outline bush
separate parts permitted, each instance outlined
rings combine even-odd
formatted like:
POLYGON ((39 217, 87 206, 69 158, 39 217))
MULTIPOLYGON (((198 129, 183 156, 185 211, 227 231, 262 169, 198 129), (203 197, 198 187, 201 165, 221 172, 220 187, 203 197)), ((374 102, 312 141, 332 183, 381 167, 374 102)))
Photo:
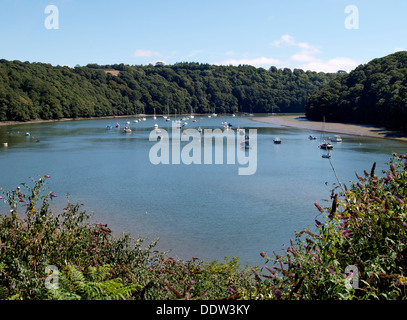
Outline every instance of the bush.
POLYGON ((338 194, 332 194, 332 207, 322 209, 318 203, 314 203, 325 220, 321 222, 315 219, 316 227, 314 233, 309 229, 296 233, 295 241, 291 240, 291 246, 286 249, 284 255, 267 258, 266 262, 275 263, 270 269, 267 264, 263 270, 267 270, 266 280, 258 292, 259 297, 275 299, 309 299, 313 300, 332 299, 406 299, 406 280, 404 272, 407 262, 407 210, 405 202, 407 201, 407 157, 393 154, 389 170, 383 171, 384 177, 378 178, 375 174, 376 162, 369 173, 364 170, 364 178, 356 174, 359 181, 349 190, 345 188, 340 202, 338 194))
POLYGON ((68 204, 60 215, 54 215, 48 204, 56 196, 51 192, 46 192, 45 185, 49 176, 45 175, 31 185, 23 184, 0 198, 10 207, 10 214, 0 215, 0 299, 139 299, 209 299, 237 297, 239 291, 251 281, 249 272, 240 269, 237 257, 222 263, 215 262, 205 263, 196 257, 189 261, 178 260, 166 256, 166 252, 152 251, 156 241, 145 246, 143 237, 135 239, 126 234, 119 237, 113 236, 110 228, 100 223, 88 223, 91 216, 82 211, 80 205, 68 204))

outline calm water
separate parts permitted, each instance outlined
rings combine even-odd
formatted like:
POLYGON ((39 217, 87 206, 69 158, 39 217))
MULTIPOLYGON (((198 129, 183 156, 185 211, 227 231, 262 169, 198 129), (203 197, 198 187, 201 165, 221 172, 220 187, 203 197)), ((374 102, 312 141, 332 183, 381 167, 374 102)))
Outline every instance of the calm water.
MULTIPOLYGON (((199 164, 153 165, 149 159, 149 151, 156 142, 148 141, 155 122, 161 128, 170 130, 170 124, 161 117, 136 123, 129 117, 132 134, 121 133, 126 119, 119 119, 121 130, 115 129, 116 119, 88 120, 6 126, 0 127, 0 143, 8 142, 9 148, 0 147, 0 186, 8 190, 39 175, 50 174, 49 187, 58 197, 53 205, 61 209, 68 201, 84 203, 84 208, 89 212, 94 212, 93 220, 108 224, 113 230, 142 236, 152 240, 160 236, 158 248, 163 250, 172 249, 171 255, 183 258, 199 257, 208 260, 238 256, 243 264, 255 265, 264 263, 259 252, 280 251, 293 235, 295 231, 314 225, 314 218, 318 213, 313 204, 314 200, 324 204, 337 182, 328 160, 322 158, 318 148, 319 140, 310 141, 306 138, 311 134, 321 136, 319 132, 275 126, 252 121, 246 117, 196 117, 197 123, 188 120, 187 128, 221 128, 223 120, 231 123, 236 127, 257 129, 257 170, 254 175, 242 176, 238 174, 239 163, 210 165, 199 164), (280 146, 273 143, 274 136, 279 136, 283 142, 280 146), (113 130, 105 130, 108 124, 113 126, 113 130)), ((349 186, 351 181, 355 181, 355 171, 362 175, 364 169, 369 171, 374 161, 378 164, 377 172, 385 168, 392 152, 407 153, 407 143, 397 141, 342 135, 343 143, 334 143, 335 147, 332 153, 332 161, 342 182, 349 186)), ((189 142, 180 142, 182 147, 189 142)), ((236 152, 245 152, 237 148, 236 152)))

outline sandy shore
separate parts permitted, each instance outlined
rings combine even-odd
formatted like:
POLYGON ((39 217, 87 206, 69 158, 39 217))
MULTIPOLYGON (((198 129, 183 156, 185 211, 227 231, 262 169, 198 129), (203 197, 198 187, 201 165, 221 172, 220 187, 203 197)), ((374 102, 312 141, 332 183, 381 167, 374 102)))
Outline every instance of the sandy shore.
MULTIPOLYGON (((384 128, 367 125, 361 125, 337 123, 325 123, 324 127, 326 132, 341 134, 345 134, 381 138, 395 139, 400 140, 407 141, 407 133, 389 131, 384 128)), ((304 116, 294 115, 286 115, 282 116, 256 117, 251 118, 252 120, 267 123, 283 126, 300 128, 318 131, 322 131, 323 126, 322 122, 307 120, 304 116)))

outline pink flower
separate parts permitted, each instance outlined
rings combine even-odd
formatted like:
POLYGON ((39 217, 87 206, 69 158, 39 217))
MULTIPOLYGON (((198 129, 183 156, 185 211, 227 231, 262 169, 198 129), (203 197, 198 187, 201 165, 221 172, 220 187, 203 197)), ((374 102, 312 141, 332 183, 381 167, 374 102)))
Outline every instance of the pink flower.
POLYGON ((266 253, 264 251, 259 254, 263 257, 267 256, 266 255, 266 253))
POLYGON ((44 177, 46 178, 50 178, 50 175, 46 174, 44 177))

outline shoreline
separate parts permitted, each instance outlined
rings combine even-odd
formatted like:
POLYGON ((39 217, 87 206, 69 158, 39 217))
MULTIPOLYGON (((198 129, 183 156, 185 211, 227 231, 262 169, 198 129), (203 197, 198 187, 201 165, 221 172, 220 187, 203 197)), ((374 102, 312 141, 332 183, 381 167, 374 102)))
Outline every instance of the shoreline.
MULTIPOLYGON (((377 138, 386 139, 393 139, 401 141, 407 141, 407 133, 403 132, 390 131, 382 127, 377 127, 370 125, 364 125, 345 123, 341 123, 325 122, 325 132, 340 134, 352 135, 377 138)), ((301 129, 305 129, 322 132, 323 122, 307 120, 304 116, 294 115, 286 115, 282 116, 252 117, 251 120, 259 122, 266 123, 288 127, 293 127, 301 129)))
MULTIPOLYGON (((66 118, 56 119, 44 120, 46 119, 39 119, 23 121, 0 121, 0 126, 13 125, 29 124, 42 123, 46 123, 72 121, 88 120, 107 119, 115 119, 141 117, 151 117, 155 115, 145 114, 136 114, 134 115, 127 115, 111 116, 89 117, 66 118)), ((158 114, 157 117, 159 116, 158 114)))

